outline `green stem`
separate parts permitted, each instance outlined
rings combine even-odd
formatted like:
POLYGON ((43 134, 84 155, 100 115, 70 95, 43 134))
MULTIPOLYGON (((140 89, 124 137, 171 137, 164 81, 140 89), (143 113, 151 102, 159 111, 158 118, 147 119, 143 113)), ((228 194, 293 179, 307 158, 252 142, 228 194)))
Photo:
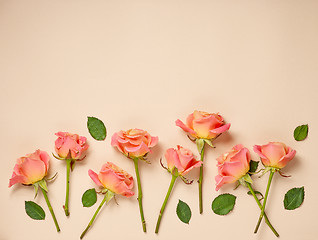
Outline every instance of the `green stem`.
POLYGON ((140 177, 139 173, 138 164, 139 159, 137 158, 133 158, 135 169, 137 179, 138 189, 138 198, 137 198, 139 203, 139 207, 141 219, 143 230, 145 233, 146 231, 146 224, 144 216, 142 200, 142 191, 140 177))
POLYGON ((65 205, 62 207, 64 207, 65 215, 68 216, 69 216, 70 212, 69 214, 68 202, 69 204, 69 184, 71 163, 72 159, 66 159, 67 167, 67 171, 66 188, 66 194, 65 205))
POLYGON ((50 212, 54 221, 57 231, 58 232, 60 232, 60 228, 58 224, 57 220, 52 207, 48 198, 46 191, 40 187, 44 196, 45 199, 50 212))
MULTIPOLYGON (((262 210, 262 205, 256 195, 250 183, 246 182, 247 185, 254 198, 258 205, 261 210, 262 210)), ((279 237, 279 234, 278 233, 272 225, 269 220, 265 212, 264 211, 264 215, 265 221, 266 223, 276 236, 277 237, 279 237)))
POLYGON ((112 199, 115 194, 112 192, 108 190, 105 195, 105 196, 97 209, 91 220, 86 228, 82 233, 80 237, 81 240, 85 235, 86 233, 92 225, 97 215, 101 209, 104 204, 106 203, 106 204, 112 199))
POLYGON ((259 217, 259 219, 255 228, 254 233, 257 233, 258 230, 262 219, 264 215, 265 208, 267 201, 268 195, 272 180, 273 176, 275 172, 275 170, 271 170, 269 177, 269 178, 266 190, 264 199, 263 204, 261 211, 261 213, 259 217))
POLYGON ((162 216, 166 206, 168 200, 172 190, 174 184, 178 176, 172 174, 172 177, 170 185, 164 201, 162 207, 161 207, 157 222, 156 226, 155 233, 158 233, 161 220, 162 216))
MULTIPOLYGON (((199 184, 199 209, 201 215, 203 212, 202 190, 203 173, 203 164, 200 167, 200 174, 198 182, 199 184)), ((204 145, 201 152, 201 160, 203 163, 204 156, 204 145)))

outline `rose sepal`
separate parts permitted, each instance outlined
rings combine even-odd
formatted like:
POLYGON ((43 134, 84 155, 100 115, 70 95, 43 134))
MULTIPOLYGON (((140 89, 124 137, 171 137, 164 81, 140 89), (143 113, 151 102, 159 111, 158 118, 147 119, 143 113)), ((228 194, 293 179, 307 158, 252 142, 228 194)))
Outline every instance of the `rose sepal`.
POLYGON ((213 144, 211 139, 204 139, 205 143, 206 143, 213 148, 215 148, 215 146, 213 144))
POLYGON ((55 158, 58 160, 65 160, 67 158, 62 158, 58 156, 56 156, 53 152, 52 154, 54 157, 55 158))
POLYGON ((249 174, 247 174, 245 175, 238 180, 240 184, 246 187, 247 187, 247 183, 252 184, 253 182, 249 174))
POLYGON ((203 150, 205 143, 204 139, 200 138, 198 138, 195 140, 197 148, 199 153, 201 154, 202 150, 203 150))
POLYGON ((262 173, 259 177, 260 178, 268 172, 273 172, 273 173, 277 171, 278 173, 280 170, 280 168, 273 167, 267 166, 268 167, 264 167, 266 168, 260 171, 264 171, 262 173))

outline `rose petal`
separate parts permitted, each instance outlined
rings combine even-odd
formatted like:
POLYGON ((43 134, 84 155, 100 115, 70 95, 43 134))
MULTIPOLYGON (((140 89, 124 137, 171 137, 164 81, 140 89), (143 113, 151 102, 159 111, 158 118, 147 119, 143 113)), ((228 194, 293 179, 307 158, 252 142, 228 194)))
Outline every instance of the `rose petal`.
POLYGON ((220 134, 226 131, 230 128, 231 124, 229 123, 227 124, 226 124, 218 128, 217 128, 210 130, 211 133, 216 134, 220 134))
POLYGON ((288 147, 288 153, 279 161, 277 165, 278 165, 277 167, 281 168, 285 167, 287 163, 293 159, 296 153, 296 151, 291 149, 292 148, 288 147))
POLYGON ((216 182, 216 186, 215 190, 217 191, 225 184, 227 184, 235 182, 237 180, 232 176, 225 176, 217 175, 215 178, 216 182))
POLYGON ((171 171, 172 171, 174 167, 181 168, 182 168, 177 152, 174 148, 170 148, 168 149, 167 149, 165 154, 165 158, 167 162, 168 169, 171 171))
POLYGON ((268 158, 261 152, 261 148, 263 148, 259 145, 254 145, 253 148, 254 152, 258 154, 259 155, 264 166, 269 166, 270 164, 270 162, 268 158))
POLYGON ((19 165, 20 171, 27 179, 27 181, 23 184, 31 184, 43 179, 47 172, 46 169, 45 163, 39 160, 35 160, 30 158, 25 157, 27 158, 24 158, 22 163, 19 165))
POLYGON ((181 174, 183 176, 185 175, 189 172, 194 168, 201 167, 202 163, 203 165, 202 161, 198 161, 194 159, 192 159, 185 168, 185 172, 184 170, 181 174))
POLYGON ((184 130, 184 131, 189 133, 194 137, 198 136, 197 135, 195 131, 185 125, 181 120, 177 119, 175 122, 176 126, 178 126, 184 130))
POLYGON ((16 175, 14 172, 10 180, 9 181, 9 187, 10 187, 17 183, 22 183, 22 184, 27 182, 27 181, 26 177, 21 175, 16 175))
POLYGON ((94 170, 89 169, 88 171, 88 175, 89 175, 96 185, 100 186, 104 186, 103 185, 100 181, 98 177, 98 174, 93 171, 94 170))
POLYGON ((134 157, 138 157, 143 156, 150 151, 150 150, 146 144, 144 143, 142 143, 138 146, 125 146, 124 149, 126 150, 124 151, 129 153, 129 156, 134 157))
POLYGON ((157 144, 159 140, 160 139, 156 136, 157 137, 151 137, 151 140, 149 144, 149 147, 154 147, 156 144, 157 146, 157 144))

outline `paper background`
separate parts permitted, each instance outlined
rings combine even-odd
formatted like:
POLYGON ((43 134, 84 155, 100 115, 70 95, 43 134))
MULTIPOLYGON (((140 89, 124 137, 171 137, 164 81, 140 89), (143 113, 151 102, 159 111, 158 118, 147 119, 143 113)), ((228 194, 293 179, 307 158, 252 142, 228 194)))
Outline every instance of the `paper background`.
MULTIPOLYGON (((149 157, 151 165, 140 163, 140 169, 144 196, 143 200, 148 233, 142 232, 136 198, 117 197, 118 205, 113 201, 103 209, 85 239, 249 239, 266 240, 275 238, 266 225, 262 224, 258 234, 252 234, 260 212, 254 201, 243 187, 233 192, 234 184, 215 192, 216 158, 240 142, 251 150, 254 144, 264 144, 270 141, 282 141, 298 151, 296 157, 283 171, 292 178, 274 177, 267 208, 268 215, 283 240, 317 240, 317 171, 318 163, 316 154, 317 124, 318 1, 77 1, 10 1, 0 0, 0 72, 1 90, 0 99, 1 161, 0 176, 1 197, 0 240, 78 239, 98 205, 88 209, 81 207, 81 196, 85 190, 95 186, 87 174, 88 168, 98 172, 103 162, 112 161, 135 176, 133 164, 109 145, 113 132, 139 127, 159 137, 160 143, 149 157), (33 200, 33 188, 21 186, 7 187, 16 159, 37 149, 54 152, 54 132, 67 131, 87 136, 90 146, 89 156, 81 163, 77 164, 71 176, 70 205, 71 216, 66 219, 62 207, 65 195, 65 164, 52 158, 50 175, 58 172, 57 180, 49 184, 49 196, 61 227, 61 232, 57 234, 41 193, 35 200, 47 213, 46 221, 33 221, 24 213, 24 200, 33 200), (195 109, 222 114, 227 122, 232 124, 230 131, 215 141, 216 149, 206 150, 204 181, 204 214, 198 214, 198 188, 196 183, 189 186, 177 181, 163 217, 159 235, 154 234, 155 223, 171 177, 158 163, 165 150, 178 144, 191 149, 197 156, 196 147, 174 123, 177 118, 184 120, 195 109), (219 193, 230 192, 238 197, 234 211, 225 217, 215 215, 211 209, 211 202, 219 193), (305 203, 295 211, 284 211, 282 200, 288 189, 305 185, 305 203), (86 128, 87 116, 95 116, 103 120, 108 131, 106 142, 97 142, 91 138, 86 128), (179 199, 188 203, 192 210, 192 218, 189 225, 181 223, 174 212, 179 199), (296 142, 293 138, 293 130, 297 125, 309 123, 309 136, 304 142, 296 142)), ((255 180, 255 188, 265 192, 266 177, 255 180)), ((188 177, 194 179, 199 175, 196 170, 188 177)), ((257 160, 257 155, 251 151, 252 159, 257 160)))

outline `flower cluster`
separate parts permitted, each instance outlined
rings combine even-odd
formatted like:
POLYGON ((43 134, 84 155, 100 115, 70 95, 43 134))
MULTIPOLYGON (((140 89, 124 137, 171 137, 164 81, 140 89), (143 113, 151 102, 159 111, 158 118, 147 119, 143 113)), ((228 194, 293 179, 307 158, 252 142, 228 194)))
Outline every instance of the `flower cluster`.
POLYGON ((251 185, 252 184, 252 180, 249 175, 251 158, 249 150, 240 144, 233 147, 231 151, 225 153, 218 158, 217 161, 218 174, 215 178, 217 191, 225 184, 232 183, 239 181, 241 185, 247 186, 253 195, 261 211, 259 219, 254 232, 257 232, 263 217, 264 217, 267 224, 278 238, 279 235, 269 221, 265 213, 265 207, 267 200, 270 187, 274 173, 277 172, 281 173, 281 169, 285 167, 287 163, 293 159, 296 153, 296 151, 287 146, 283 143, 279 142, 270 142, 265 145, 254 145, 253 149, 259 156, 264 167, 263 174, 270 171, 270 174, 268 184, 265 195, 263 204, 261 204, 254 191, 251 185))
MULTIPOLYGON (((195 169, 200 170, 198 175, 199 195, 199 212, 203 213, 202 188, 205 147, 210 146, 214 148, 214 141, 223 133, 230 129, 231 124, 225 122, 222 116, 218 113, 209 113, 201 111, 195 111, 186 117, 186 124, 177 118, 176 125, 186 132, 190 140, 196 143, 199 159, 187 148, 178 145, 174 148, 167 148, 164 155, 167 164, 160 163, 171 175, 171 181, 163 203, 160 210, 155 230, 158 234, 163 214, 175 183, 178 178, 187 184, 191 184, 194 180, 190 181, 184 176, 195 169)), ((270 142, 264 145, 254 145, 253 150, 259 157, 264 167, 261 177, 269 171, 269 178, 263 202, 257 196, 252 186, 253 181, 251 176, 256 173, 258 162, 252 161, 249 149, 240 144, 235 145, 232 149, 217 158, 217 174, 215 178, 216 185, 215 190, 217 191, 225 185, 237 182, 248 188, 260 209, 260 216, 255 229, 256 233, 263 218, 275 235, 279 235, 268 219, 265 210, 273 175, 277 172, 284 176, 281 170, 294 158, 296 151, 280 142, 270 142)), ((159 141, 158 136, 152 136, 145 130, 134 128, 125 131, 121 130, 112 134, 111 145, 134 163, 135 174, 137 183, 140 218, 143 231, 147 232, 145 217, 143 209, 143 198, 139 167, 139 163, 150 163, 147 158, 159 141)), ((37 195, 39 188, 44 196, 57 230, 60 231, 59 225, 48 197, 47 176, 49 172, 50 158, 47 152, 37 149, 34 153, 18 158, 9 181, 9 188, 18 183, 28 186, 34 186, 37 195)), ((93 217, 80 237, 82 239, 90 228, 101 208, 117 195, 121 195, 128 198, 134 196, 134 180, 132 175, 111 162, 105 162, 98 173, 90 169, 87 173, 100 190, 98 193, 104 196, 93 217)), ((56 132, 56 136, 54 157, 66 163, 66 189, 64 209, 65 215, 69 217, 69 190, 70 174, 74 169, 75 163, 86 158, 89 145, 86 137, 66 132, 56 132)), ((98 118, 89 117, 94 122, 98 125, 88 124, 89 131, 95 140, 104 140, 106 136, 106 129, 104 125, 98 118), (91 130, 89 126, 93 126, 91 130), (98 128, 100 125, 100 133, 98 128)), ((96 189, 88 189, 93 191, 96 203, 96 189)))

